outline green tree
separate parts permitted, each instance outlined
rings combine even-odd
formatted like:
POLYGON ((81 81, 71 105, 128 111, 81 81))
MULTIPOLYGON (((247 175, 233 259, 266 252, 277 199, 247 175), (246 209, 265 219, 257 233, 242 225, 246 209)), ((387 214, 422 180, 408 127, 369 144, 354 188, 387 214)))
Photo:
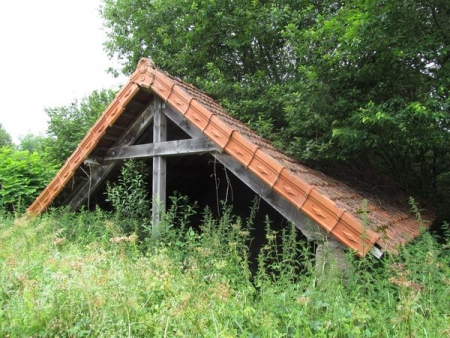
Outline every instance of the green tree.
POLYGON ((49 122, 47 132, 51 139, 46 147, 49 159, 61 165, 65 162, 70 155, 76 148, 78 144, 86 134, 89 129, 95 122, 106 108, 109 103, 114 99, 115 92, 111 90, 95 91, 80 101, 76 100, 68 106, 50 108, 46 108, 46 112, 49 117, 49 122))
POLYGON ((174 0, 170 1, 162 0, 149 1, 131 0, 105 0, 102 12, 108 32, 108 39, 105 46, 110 55, 117 55, 124 63, 123 73, 131 73, 140 57, 150 55, 159 67, 192 83, 205 90, 225 105, 231 113, 248 123, 266 137, 271 137, 273 129, 280 129, 284 127, 283 114, 283 104, 278 93, 283 92, 285 84, 291 82, 295 75, 295 65, 291 57, 291 50, 286 47, 286 39, 280 33, 289 22, 293 12, 301 10, 304 1, 258 1, 174 0))
POLYGON ((8 146, 8 147, 13 145, 11 137, 4 128, 0 122, 0 147, 8 146))
POLYGON ((296 91, 285 99, 289 104, 285 110, 288 127, 284 139, 291 141, 286 147, 299 157, 306 159, 338 159, 364 161, 388 173, 402 183, 428 197, 439 195, 439 180, 449 172, 450 160, 447 149, 450 145, 449 123, 450 55, 450 6, 449 2, 416 0, 412 1, 354 1, 350 4, 335 7, 319 16, 315 26, 305 30, 292 22, 285 30, 297 58, 301 61, 297 71, 301 80, 296 91))
POLYGON ((450 165, 449 111, 450 107, 450 3, 443 0, 309 1, 253 0, 236 1, 196 0, 104 0, 102 14, 109 34, 105 46, 110 56, 117 55, 123 62, 123 73, 131 73, 140 57, 150 55, 159 67, 198 86, 220 101, 231 113, 296 158, 314 164, 331 161, 348 161, 368 164, 390 175, 406 187, 436 201, 442 200, 448 190, 450 165))
POLYGON ((36 135, 30 133, 19 138, 19 142, 18 149, 21 150, 26 150, 30 152, 38 152, 43 155, 46 151, 47 146, 48 146, 51 141, 48 136, 36 135))

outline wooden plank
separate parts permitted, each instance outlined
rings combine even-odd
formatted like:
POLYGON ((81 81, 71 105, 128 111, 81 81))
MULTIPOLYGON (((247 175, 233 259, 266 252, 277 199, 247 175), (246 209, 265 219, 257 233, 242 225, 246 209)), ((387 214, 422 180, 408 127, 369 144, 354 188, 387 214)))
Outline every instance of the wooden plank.
MULTIPOLYGON (((119 161, 113 161, 110 163, 99 166, 92 166, 87 181, 82 185, 65 201, 64 205, 68 205, 72 210, 76 210, 87 201, 89 197, 100 185, 106 178, 111 171, 112 171, 119 161)), ((152 121, 155 108, 155 102, 153 101, 129 127, 122 135, 120 139, 113 145, 116 147, 129 145, 135 142, 145 129, 149 126, 152 121)))
POLYGON ((140 145, 126 146, 111 148, 106 155, 103 160, 108 161, 136 158, 146 158, 158 156, 166 156, 189 155, 205 153, 205 152, 220 151, 220 149, 215 144, 205 137, 200 138, 181 140, 144 144, 140 145))
MULTIPOLYGON (((297 208, 283 197, 275 192, 264 182, 255 175, 250 172, 231 156, 224 153, 213 153, 213 156, 229 170, 233 173, 254 192, 261 197, 276 210, 288 220, 294 224, 309 240, 324 240, 330 236, 319 226, 307 217, 297 208)), ((202 132, 188 121, 184 117, 173 111, 172 107, 167 107, 162 110, 169 118, 189 135, 194 138, 203 136, 202 132)))
MULTIPOLYGON (((159 238, 159 223, 161 219, 161 215, 165 212, 166 194, 167 196, 166 187, 166 174, 167 169, 166 160, 163 156, 155 156, 153 159, 153 168, 152 191, 152 234, 153 238, 159 238)), ((163 102, 157 97, 157 106, 154 112, 153 135, 153 143, 158 144, 167 140, 167 121, 166 117, 162 111, 163 102)))

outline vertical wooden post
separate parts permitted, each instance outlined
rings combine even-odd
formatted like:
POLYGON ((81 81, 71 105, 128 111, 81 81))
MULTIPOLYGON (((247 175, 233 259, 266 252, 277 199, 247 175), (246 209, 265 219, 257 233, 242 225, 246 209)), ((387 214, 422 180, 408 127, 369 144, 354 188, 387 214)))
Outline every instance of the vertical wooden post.
MULTIPOLYGON (((153 203, 152 212, 152 234, 154 238, 159 237, 159 225, 161 214, 165 212, 166 192, 166 159, 160 155, 153 158, 152 199, 153 203)), ((162 110, 164 103, 158 98, 156 98, 154 115, 153 138, 153 142, 156 147, 159 142, 163 142, 167 140, 167 124, 166 117, 162 110)))

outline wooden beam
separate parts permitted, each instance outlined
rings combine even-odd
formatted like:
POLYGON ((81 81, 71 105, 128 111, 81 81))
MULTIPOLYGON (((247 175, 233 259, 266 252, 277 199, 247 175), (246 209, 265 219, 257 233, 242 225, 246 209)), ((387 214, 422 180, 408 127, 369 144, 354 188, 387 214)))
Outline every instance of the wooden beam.
POLYGON ((220 149, 212 142, 208 138, 203 137, 200 138, 153 143, 138 145, 117 147, 111 148, 103 159, 105 161, 121 160, 135 158, 145 158, 159 156, 166 156, 189 155, 205 153, 205 152, 220 151, 220 149))
POLYGON ((111 126, 112 129, 125 130, 129 127, 127 126, 123 126, 116 124, 115 124, 111 126))
MULTIPOLYGON (((98 166, 92 166, 90 172, 87 172, 88 176, 88 180, 84 184, 80 185, 79 189, 67 199, 64 205, 68 205, 72 210, 76 210, 87 201, 89 197, 100 185, 106 178, 111 171, 112 171, 119 161, 112 161, 110 163, 98 166)), ((153 101, 129 127, 116 142, 114 145, 116 147, 129 145, 135 142, 145 129, 149 126, 152 121, 155 108, 155 102, 153 101)))
POLYGON ((188 121, 185 117, 174 111, 171 107, 166 105, 163 109, 163 113, 173 122, 179 127, 187 134, 193 138, 201 138, 205 137, 203 133, 194 125, 188 121))
MULTIPOLYGON (((165 213, 166 193, 166 169, 167 171, 166 159, 162 156, 155 156, 153 159, 152 200, 152 234, 153 238, 159 238, 159 223, 161 219, 161 214, 165 213)), ((167 140, 167 120, 165 115, 163 114, 162 109, 164 104, 161 99, 157 98, 156 101, 156 108, 154 112, 153 135, 153 143, 156 145, 167 140)))
POLYGON ((114 168, 117 163, 113 162, 105 165, 93 166, 85 172, 88 177, 84 184, 82 184, 75 194, 71 197, 69 202, 64 204, 68 204, 71 210, 75 210, 87 202, 89 205, 89 200, 90 196, 99 186, 114 168))
POLYGON ((218 155, 217 153, 212 155, 227 169, 235 175, 252 190, 288 220, 294 224, 309 240, 322 240, 328 236, 325 231, 306 216, 298 209, 284 198, 276 193, 264 182, 255 175, 253 174, 231 156, 224 153, 218 155))
POLYGON ((137 116, 134 115, 129 113, 124 112, 120 115, 122 116, 133 119, 137 116))
MULTIPOLYGON (((321 227, 316 224, 283 197, 277 194, 264 182, 255 175, 250 172, 231 156, 224 153, 213 153, 213 156, 252 190, 288 220, 294 224, 309 240, 323 240, 329 236, 321 227)), ((177 113, 170 107, 163 108, 163 112, 175 123, 189 135, 194 138, 202 137, 203 133, 182 116, 177 113)))

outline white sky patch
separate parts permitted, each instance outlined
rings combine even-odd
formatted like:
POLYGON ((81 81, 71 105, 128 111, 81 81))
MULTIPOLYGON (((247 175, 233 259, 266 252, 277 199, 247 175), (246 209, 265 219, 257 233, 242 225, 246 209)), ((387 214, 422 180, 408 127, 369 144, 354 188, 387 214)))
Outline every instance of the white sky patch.
POLYGON ((113 61, 109 60, 101 45, 106 39, 102 26, 102 20, 98 11, 101 0, 61 0, 17 1, 0 1, 0 103, 0 122, 16 143, 20 136, 30 133, 44 134, 47 127, 47 116, 43 108, 50 107, 66 106, 75 100, 89 95, 92 91, 104 88, 119 88, 128 80, 124 77, 116 79, 105 71, 110 67, 117 64, 113 61))

